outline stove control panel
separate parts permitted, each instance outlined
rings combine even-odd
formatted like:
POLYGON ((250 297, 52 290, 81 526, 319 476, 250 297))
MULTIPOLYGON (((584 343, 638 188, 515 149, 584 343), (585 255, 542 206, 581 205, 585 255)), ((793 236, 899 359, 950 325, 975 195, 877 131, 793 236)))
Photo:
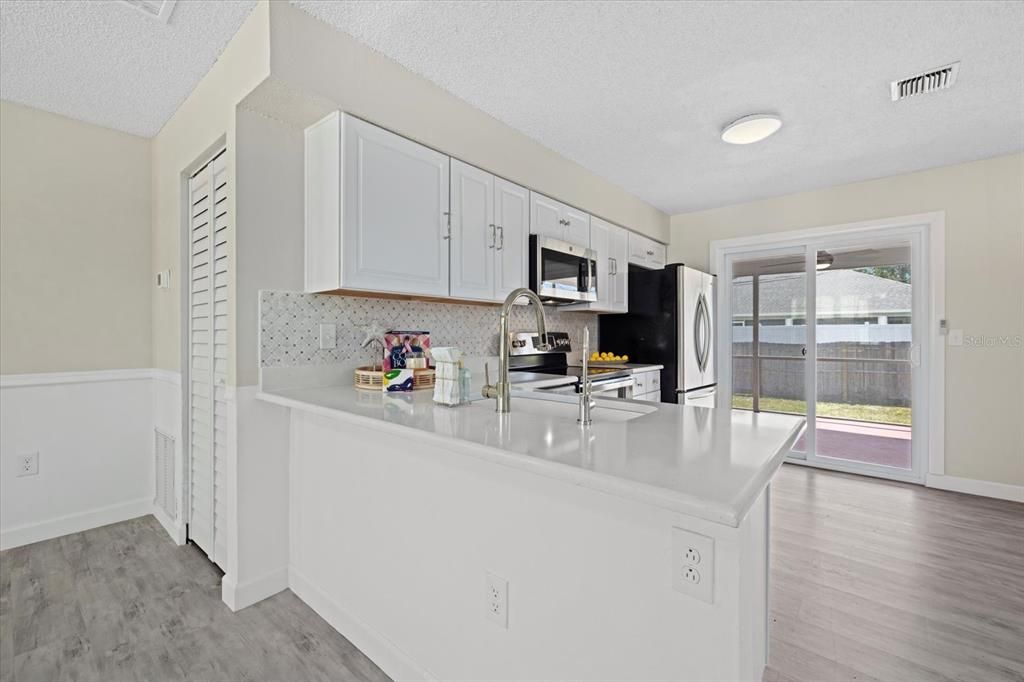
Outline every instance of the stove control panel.
POLYGON ((510 355, 531 355, 549 353, 571 353, 571 347, 568 333, 562 332, 547 332, 549 349, 545 350, 539 350, 540 338, 536 332, 512 332, 510 336, 510 355))

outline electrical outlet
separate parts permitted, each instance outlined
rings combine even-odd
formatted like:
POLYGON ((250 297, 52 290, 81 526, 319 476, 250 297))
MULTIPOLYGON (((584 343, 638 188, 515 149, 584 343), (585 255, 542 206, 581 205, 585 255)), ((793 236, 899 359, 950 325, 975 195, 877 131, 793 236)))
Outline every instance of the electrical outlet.
POLYGON ((508 581, 491 573, 485 573, 485 617, 506 630, 508 627, 508 581))
POLYGON ((319 326, 319 349, 334 349, 336 346, 336 324, 322 323, 319 326))
POLYGON ((39 471, 39 454, 37 452, 17 456, 17 469, 16 476, 21 477, 38 475, 39 471))
POLYGON ((713 538, 679 528, 672 528, 672 582, 674 590, 708 603, 713 603, 714 549, 714 542, 713 538))

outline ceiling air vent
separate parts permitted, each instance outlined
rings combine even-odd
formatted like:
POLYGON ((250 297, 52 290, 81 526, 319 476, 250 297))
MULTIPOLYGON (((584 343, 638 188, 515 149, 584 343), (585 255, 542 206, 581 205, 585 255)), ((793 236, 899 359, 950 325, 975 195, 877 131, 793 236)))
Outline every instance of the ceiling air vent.
POLYGON ((121 0, 121 2, 133 7, 147 16, 163 23, 168 23, 169 19, 177 0, 121 0))
POLYGON ((959 61, 951 64, 891 83, 891 96, 893 102, 910 97, 952 87, 955 83, 960 66, 959 61))

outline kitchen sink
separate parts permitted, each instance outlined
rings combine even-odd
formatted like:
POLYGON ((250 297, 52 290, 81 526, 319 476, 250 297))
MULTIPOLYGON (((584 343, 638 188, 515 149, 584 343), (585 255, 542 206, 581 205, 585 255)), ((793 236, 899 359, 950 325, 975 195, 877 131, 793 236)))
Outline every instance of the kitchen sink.
MULTIPOLYGON (((511 413, 524 412, 552 416, 556 418, 575 421, 579 414, 579 405, 577 396, 565 396, 523 391, 512 391, 511 413)), ((591 413, 593 423, 608 423, 628 421, 656 411, 659 407, 653 404, 619 400, 605 400, 597 399, 591 413)))

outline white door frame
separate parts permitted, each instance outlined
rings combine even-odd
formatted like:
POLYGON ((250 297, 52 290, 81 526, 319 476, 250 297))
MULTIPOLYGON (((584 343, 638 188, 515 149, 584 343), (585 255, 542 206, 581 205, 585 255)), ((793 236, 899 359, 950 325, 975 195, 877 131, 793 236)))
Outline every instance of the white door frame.
MULTIPOLYGON (((924 483, 928 475, 943 475, 945 467, 944 446, 944 332, 942 328, 945 318, 945 211, 868 221, 842 224, 712 241, 709 248, 712 273, 720 275, 716 294, 720 321, 731 320, 729 256, 766 249, 781 248, 805 249, 807 272, 815 272, 816 245, 823 241, 834 246, 869 238, 885 240, 908 239, 917 241, 914 289, 915 302, 920 301, 924 319, 914 327, 914 337, 921 349, 921 365, 925 370, 914 383, 914 440, 923 440, 927 457, 915 457, 916 469, 903 479, 924 483)), ((719 388, 716 406, 731 409, 732 391, 731 335, 731 326, 719 322, 717 339, 719 388)), ((814 277, 808 277, 807 361, 816 362, 816 348, 814 334, 814 277)), ((814 372, 807 372, 808 419, 813 418, 815 397, 814 372)), ((810 458, 809 465, 855 471, 857 467, 837 466, 810 458)), ((808 441, 808 450, 814 446, 808 441)))

